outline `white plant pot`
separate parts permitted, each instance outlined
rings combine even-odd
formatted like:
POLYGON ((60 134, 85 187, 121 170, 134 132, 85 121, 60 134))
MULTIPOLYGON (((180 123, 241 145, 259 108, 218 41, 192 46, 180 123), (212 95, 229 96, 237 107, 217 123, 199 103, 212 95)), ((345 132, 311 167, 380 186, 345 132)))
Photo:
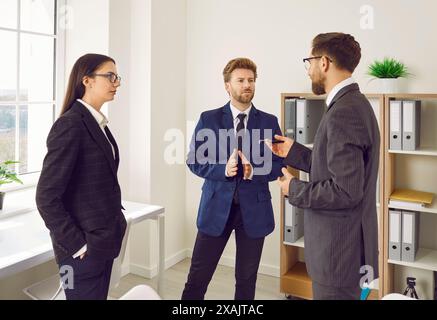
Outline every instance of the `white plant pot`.
POLYGON ((378 79, 380 90, 381 93, 391 94, 399 92, 398 91, 398 79, 394 78, 380 78, 382 79, 378 79))

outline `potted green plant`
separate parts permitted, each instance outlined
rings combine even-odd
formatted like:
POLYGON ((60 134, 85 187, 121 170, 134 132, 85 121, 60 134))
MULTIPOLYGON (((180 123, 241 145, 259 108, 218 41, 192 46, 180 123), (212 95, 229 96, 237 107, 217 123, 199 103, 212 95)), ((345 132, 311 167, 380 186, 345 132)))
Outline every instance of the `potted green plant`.
POLYGON ((368 75, 380 81, 383 93, 396 93, 397 89, 397 79, 402 78, 406 78, 410 75, 407 68, 405 64, 395 59, 386 57, 382 61, 376 60, 368 67, 368 75))
MULTIPOLYGON (((15 172, 9 169, 10 165, 18 163, 19 162, 13 161, 6 161, 2 163, 0 163, 0 187, 5 184, 16 182, 22 184, 23 182, 18 178, 17 177, 15 172)), ((4 209, 3 208, 3 203, 5 195, 5 193, 4 192, 0 192, 0 210, 4 209)))

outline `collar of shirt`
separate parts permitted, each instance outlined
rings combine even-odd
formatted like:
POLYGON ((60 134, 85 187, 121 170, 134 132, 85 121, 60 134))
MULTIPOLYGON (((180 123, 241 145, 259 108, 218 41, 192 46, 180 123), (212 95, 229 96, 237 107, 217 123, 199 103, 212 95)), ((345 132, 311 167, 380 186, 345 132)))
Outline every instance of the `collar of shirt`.
POLYGON ((81 99, 77 99, 77 101, 84 105, 92 115, 95 119, 101 128, 103 129, 109 122, 105 115, 98 111, 88 104, 82 100, 81 99))
POLYGON ((246 114, 246 116, 244 120, 245 122, 245 127, 247 127, 248 120, 250 111, 251 111, 252 105, 247 109, 243 112, 238 109, 230 103, 230 107, 232 114, 234 122, 235 125, 238 119, 238 115, 242 113, 246 114))
POLYGON ((337 93, 343 88, 356 82, 352 77, 350 77, 346 79, 337 84, 330 92, 327 97, 326 102, 327 106, 329 106, 337 93))

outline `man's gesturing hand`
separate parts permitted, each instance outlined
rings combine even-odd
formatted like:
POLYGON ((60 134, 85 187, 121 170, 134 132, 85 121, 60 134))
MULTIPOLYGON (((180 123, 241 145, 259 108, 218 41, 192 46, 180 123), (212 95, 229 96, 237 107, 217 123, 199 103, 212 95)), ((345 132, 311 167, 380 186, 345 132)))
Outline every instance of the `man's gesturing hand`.
POLYGON ((227 177, 233 177, 237 175, 238 167, 237 168, 238 162, 238 156, 237 149, 234 149, 234 150, 228 161, 226 165, 226 173, 227 177))

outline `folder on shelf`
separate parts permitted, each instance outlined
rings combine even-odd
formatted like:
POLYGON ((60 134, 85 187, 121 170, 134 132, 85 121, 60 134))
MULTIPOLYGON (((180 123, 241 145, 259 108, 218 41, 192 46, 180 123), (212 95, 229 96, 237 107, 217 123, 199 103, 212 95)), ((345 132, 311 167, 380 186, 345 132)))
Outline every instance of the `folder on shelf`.
POLYGON ((401 232, 402 228, 401 219, 401 211, 397 210, 389 210, 389 259, 401 261, 401 232))
POLYGON ((294 243, 303 236, 304 216, 303 209, 293 206, 287 201, 289 200, 284 198, 285 203, 284 204, 284 242, 290 243, 294 243))
POLYGON ((296 99, 296 141, 301 144, 310 144, 314 142, 314 138, 326 108, 325 100, 316 100, 296 99))
POLYGON ((390 200, 394 200, 408 202, 419 203, 423 204, 428 205, 432 204, 434 196, 434 194, 432 193, 425 192, 407 189, 396 189, 390 196, 390 200))
POLYGON ((402 150, 402 101, 392 100, 391 99, 389 108, 390 114, 390 149, 395 150, 402 150))
POLYGON ((408 209, 420 211, 421 209, 425 208, 425 204, 421 203, 411 202, 395 200, 389 200, 389 206, 400 207, 408 209))
POLYGON ((402 245, 401 260, 408 262, 414 262, 415 260, 416 253, 418 249, 419 235, 419 231, 420 213, 413 211, 402 211, 402 245))
POLYGON ((402 149, 404 150, 413 151, 419 148, 420 142, 420 131, 421 105, 421 101, 402 101, 402 116, 403 120, 402 131, 402 149))
POLYGON ((294 140, 296 139, 296 99, 294 98, 287 98, 286 100, 285 98, 284 115, 285 119, 284 120, 285 129, 284 127, 285 135, 286 136, 294 140))

